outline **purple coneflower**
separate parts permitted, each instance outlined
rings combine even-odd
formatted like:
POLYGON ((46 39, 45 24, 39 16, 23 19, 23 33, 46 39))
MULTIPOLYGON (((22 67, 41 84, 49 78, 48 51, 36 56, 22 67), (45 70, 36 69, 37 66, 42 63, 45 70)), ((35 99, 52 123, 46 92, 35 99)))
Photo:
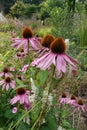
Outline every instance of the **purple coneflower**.
POLYGON ((23 30, 22 35, 24 37, 20 38, 12 38, 12 41, 15 42, 11 45, 17 49, 19 49, 22 45, 24 49, 25 54, 26 53, 27 53, 29 48, 29 44, 30 42, 30 46, 34 49, 37 50, 39 45, 40 45, 40 44, 39 40, 35 37, 33 36, 33 32, 32 31, 29 27, 25 27, 23 30))
POLYGON ((73 95, 72 94, 69 100, 68 99, 68 104, 74 105, 76 102, 76 97, 73 95))
POLYGON ((48 69, 51 65, 52 64, 54 64, 56 68, 56 72, 57 71, 59 76, 63 73, 61 72, 66 73, 66 67, 67 63, 74 69, 72 70, 76 70, 77 68, 74 64, 74 63, 79 64, 79 62, 65 53, 66 49, 66 45, 64 41, 60 36, 59 38, 55 38, 51 44, 50 45, 50 49, 52 49, 40 57, 35 59, 32 63, 31 65, 34 66, 36 65, 36 67, 41 69, 44 70, 48 69))
POLYGON ((87 112, 87 105, 84 104, 82 100, 83 99, 80 99, 77 101, 78 102, 73 105, 75 106, 79 109, 77 110, 82 110, 83 112, 87 112))
POLYGON ((63 91, 62 96, 63 97, 59 98, 59 102, 63 104, 68 104, 69 98, 67 97, 65 91, 64 93, 63 91))
POLYGON ((52 34, 48 34, 42 38, 41 43, 41 48, 39 48, 37 53, 41 55, 37 56, 40 57, 44 54, 50 50, 50 45, 55 38, 52 34))
POLYGON ((1 73, 0 71, 0 77, 5 76, 6 77, 11 76, 13 75, 9 72, 14 71, 14 68, 12 66, 10 69, 6 67, 4 67, 2 71, 1 73))
POLYGON ((18 102, 18 100, 20 104, 24 104, 25 109, 29 110, 30 108, 29 94, 30 92, 27 90, 23 88, 19 88, 15 91, 18 93, 14 96, 15 97, 11 99, 10 102, 12 104, 14 104, 18 102))
POLYGON ((2 86, 2 90, 4 90, 6 88, 7 91, 10 87, 14 89, 15 87, 15 81, 10 78, 11 77, 6 77, 4 80, 0 81, 0 86, 2 86))

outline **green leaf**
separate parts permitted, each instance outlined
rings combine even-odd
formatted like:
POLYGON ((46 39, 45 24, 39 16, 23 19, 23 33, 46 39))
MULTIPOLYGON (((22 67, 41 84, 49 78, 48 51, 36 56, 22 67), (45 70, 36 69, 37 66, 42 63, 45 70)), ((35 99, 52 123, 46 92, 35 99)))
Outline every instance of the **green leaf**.
POLYGON ((37 107, 31 112, 31 116, 32 122, 33 124, 38 117, 41 109, 41 103, 39 103, 37 107))
POLYGON ((21 124, 15 129, 18 130, 30 130, 30 128, 28 124, 24 122, 19 123, 21 124))
POLYGON ((40 71, 39 74, 39 78, 42 86, 44 83, 45 83, 48 76, 48 71, 47 70, 45 71, 40 71))
POLYGON ((40 130, 49 130, 48 126, 46 125, 48 124, 43 124, 40 128, 40 130))

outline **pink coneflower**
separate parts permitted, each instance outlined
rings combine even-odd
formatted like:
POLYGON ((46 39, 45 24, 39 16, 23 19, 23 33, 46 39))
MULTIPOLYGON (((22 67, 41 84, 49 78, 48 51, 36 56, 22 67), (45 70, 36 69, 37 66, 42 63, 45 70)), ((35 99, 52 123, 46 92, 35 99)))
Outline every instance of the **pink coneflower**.
POLYGON ((34 66, 36 65, 36 67, 41 69, 44 70, 48 69, 51 65, 52 64, 54 64, 56 68, 56 72, 57 71, 59 76, 63 73, 61 72, 66 73, 66 69, 67 63, 74 69, 72 70, 76 70, 77 68, 74 64, 74 63, 79 64, 79 62, 65 53, 66 49, 66 45, 64 41, 60 36, 59 38, 55 38, 55 40, 51 43, 50 48, 51 50, 40 57, 35 59, 32 63, 31 65, 34 66))
POLYGON ((14 68, 12 67, 9 69, 8 67, 4 67, 2 71, 1 73, 0 71, 0 77, 5 76, 6 77, 11 76, 13 75, 9 72, 14 71, 14 68))
POLYGON ((20 71, 25 73, 27 70, 29 66, 28 64, 25 64, 21 70, 20 71))
POLYGON ((77 101, 78 102, 73 105, 75 106, 79 109, 77 110, 82 110, 83 112, 87 112, 87 105, 84 104, 82 100, 83 99, 80 99, 77 101))
POLYGON ((26 53, 27 53, 29 48, 29 44, 30 42, 30 46, 34 49, 37 50, 39 45, 40 45, 40 44, 39 40, 35 37, 33 36, 33 32, 32 31, 29 27, 25 27, 23 30, 22 35, 24 37, 20 38, 12 38, 12 41, 15 42, 11 45, 17 49, 19 49, 22 45, 24 49, 25 54, 26 53))
POLYGON ((15 87, 15 81, 10 78, 11 77, 6 77, 4 80, 0 81, 0 86, 2 86, 2 90, 4 90, 6 88, 7 91, 10 87, 14 89, 15 87))
POLYGON ((38 56, 40 57, 51 49, 49 49, 50 47, 50 45, 55 38, 52 34, 48 34, 42 38, 41 41, 41 47, 39 48, 37 53, 41 55, 38 56))
POLYGON ((59 98, 59 102, 63 104, 68 104, 69 98, 65 95, 67 94, 63 92, 62 95, 62 96, 63 97, 59 98))
POLYGON ((76 102, 76 98, 73 94, 68 101, 68 104, 74 105, 76 102))
POLYGON ((25 109, 29 110, 30 108, 29 94, 30 92, 27 90, 23 88, 19 88, 15 91, 17 92, 16 96, 13 96, 15 97, 11 99, 10 102, 12 104, 14 104, 18 102, 18 100, 20 104, 24 104, 25 109))

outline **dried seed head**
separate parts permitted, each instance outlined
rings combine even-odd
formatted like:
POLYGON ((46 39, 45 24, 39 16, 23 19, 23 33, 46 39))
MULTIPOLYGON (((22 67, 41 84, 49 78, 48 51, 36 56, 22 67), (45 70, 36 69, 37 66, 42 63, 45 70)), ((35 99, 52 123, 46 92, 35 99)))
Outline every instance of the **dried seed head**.
POLYGON ((59 53, 60 54, 64 53, 66 49, 66 45, 64 40, 60 37, 59 38, 55 38, 55 40, 51 43, 50 47, 52 52, 55 53, 59 53))
POLYGON ((66 98, 67 97, 65 92, 62 93, 62 98, 66 98))
POLYGON ((75 95, 72 95, 71 98, 71 100, 76 100, 76 99, 75 95))
POLYGON ((33 36, 33 32, 32 31, 29 27, 25 27, 23 30, 22 34, 24 38, 31 38, 33 36))
POLYGON ((80 105, 83 105, 83 103, 82 99, 80 99, 76 102, 80 105))
POLYGON ((16 93, 20 95, 25 94, 26 90, 23 88, 19 88, 15 91, 18 92, 16 93))
POLYGON ((5 78, 5 82, 8 83, 12 82, 11 81, 11 79, 12 78, 9 77, 5 78))
POLYGON ((51 43, 55 38, 53 35, 49 34, 47 35, 43 38, 41 42, 42 46, 49 48, 51 43))

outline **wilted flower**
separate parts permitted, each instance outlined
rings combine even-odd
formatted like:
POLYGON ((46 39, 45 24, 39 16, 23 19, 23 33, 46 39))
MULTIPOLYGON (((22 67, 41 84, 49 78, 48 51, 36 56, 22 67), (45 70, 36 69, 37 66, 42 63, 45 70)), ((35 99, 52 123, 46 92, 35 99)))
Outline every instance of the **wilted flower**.
POLYGON ((17 52, 16 56, 18 59, 25 58, 27 54, 27 52, 26 54, 22 48, 20 52, 17 52))
POLYGON ((65 53, 66 47, 66 45, 64 41, 60 36, 59 38, 55 38, 55 40, 50 44, 50 48, 51 50, 40 57, 35 59, 32 63, 31 65, 34 66, 36 65, 36 67, 41 69, 44 70, 48 69, 51 65, 52 64, 54 64, 56 68, 56 70, 58 74, 58 76, 59 76, 63 73, 61 72, 66 73, 67 62, 73 69, 74 70, 78 69, 77 68, 74 64, 74 63, 79 64, 79 62, 73 58, 69 56, 65 53))
POLYGON ((28 64, 25 64, 21 70, 20 71, 25 73, 27 70, 29 66, 28 64))
POLYGON ((14 96, 15 97, 11 99, 10 102, 12 104, 14 104, 18 102, 18 100, 20 104, 24 104, 25 109, 28 109, 26 110, 30 109, 29 93, 31 93, 27 90, 23 88, 19 88, 15 91, 18 93, 14 96))
POLYGON ((24 52, 27 53, 29 48, 29 44, 33 49, 37 50, 39 45, 40 45, 40 44, 39 40, 35 37, 33 36, 33 32, 32 31, 29 27, 25 27, 23 30, 22 35, 24 37, 20 38, 12 38, 12 42, 13 42, 12 46, 16 48, 17 49, 18 49, 23 46, 24 52))
POLYGON ((6 88, 7 91, 10 87, 14 89, 15 87, 15 81, 10 78, 11 77, 6 77, 4 80, 0 81, 0 85, 2 86, 2 90, 4 90, 6 88))

